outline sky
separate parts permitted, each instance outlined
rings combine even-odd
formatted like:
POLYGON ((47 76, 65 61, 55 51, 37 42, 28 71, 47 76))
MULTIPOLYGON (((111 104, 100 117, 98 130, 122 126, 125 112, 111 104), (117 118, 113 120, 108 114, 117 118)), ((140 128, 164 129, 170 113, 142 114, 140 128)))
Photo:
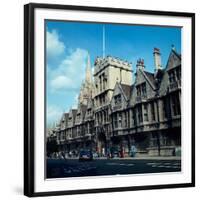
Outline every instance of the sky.
POLYGON ((146 68, 144 69, 153 73, 154 70, 153 47, 160 48, 161 54, 162 65, 164 69, 165 67, 173 44, 175 47, 177 52, 181 54, 181 28, 175 27, 148 26, 140 25, 110 24, 60 21, 46 21, 46 104, 47 107, 46 112, 47 126, 49 127, 59 121, 63 112, 68 112, 70 108, 76 108, 78 100, 77 101, 81 83, 84 79, 88 52, 91 60, 91 66, 92 70, 96 56, 102 57, 103 53, 103 26, 105 26, 105 55, 114 56, 132 63, 132 67, 134 72, 136 71, 136 63, 138 58, 143 58, 146 68))

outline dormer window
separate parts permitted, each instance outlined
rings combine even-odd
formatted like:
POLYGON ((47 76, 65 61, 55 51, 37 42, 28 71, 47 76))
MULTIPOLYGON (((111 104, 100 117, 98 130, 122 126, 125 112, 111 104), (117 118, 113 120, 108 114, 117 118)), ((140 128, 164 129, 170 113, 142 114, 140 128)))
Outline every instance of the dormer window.
POLYGON ((169 74, 169 81, 170 83, 174 83, 176 79, 175 78, 175 71, 171 71, 167 74, 169 74))
POLYGON ((137 96, 141 96, 141 90, 140 85, 136 87, 137 91, 137 96))
POLYGON ((80 113, 77 113, 77 120, 81 119, 80 118, 80 113))
POLYGON ((121 104, 121 94, 117 94, 119 95, 114 96, 115 105, 121 104))
POLYGON ((141 86, 142 90, 141 88, 142 92, 142 96, 145 96, 146 98, 146 83, 142 83, 141 86))
POLYGON ((91 108, 87 110, 89 111, 87 111, 89 116, 90 114, 91 116, 91 109, 91 108))
POLYGON ((136 87, 137 91, 137 96, 141 97, 140 96, 146 97, 147 93, 146 92, 146 82, 145 82, 141 84, 136 87))

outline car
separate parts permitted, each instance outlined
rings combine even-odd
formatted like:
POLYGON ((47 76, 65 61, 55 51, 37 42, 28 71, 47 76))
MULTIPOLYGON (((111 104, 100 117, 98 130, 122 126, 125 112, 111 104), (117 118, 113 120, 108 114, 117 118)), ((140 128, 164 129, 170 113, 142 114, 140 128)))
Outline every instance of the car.
POLYGON ((111 154, 111 158, 115 158, 120 157, 119 148, 117 147, 111 147, 111 151, 110 149, 111 154))
POLYGON ((92 161, 93 159, 93 154, 91 150, 86 150, 88 149, 84 150, 81 150, 79 154, 79 161, 92 161))

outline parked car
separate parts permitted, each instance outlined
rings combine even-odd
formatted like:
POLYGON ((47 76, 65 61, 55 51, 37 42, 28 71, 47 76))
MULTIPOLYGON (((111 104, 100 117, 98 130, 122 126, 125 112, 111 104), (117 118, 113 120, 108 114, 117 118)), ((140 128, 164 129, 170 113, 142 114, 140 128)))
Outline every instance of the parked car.
POLYGON ((119 148, 117 147, 111 147, 110 154, 111 152, 111 158, 115 158, 120 157, 119 148))
POLYGON ((86 150, 88 149, 84 150, 81 150, 79 154, 79 161, 92 161, 93 159, 93 154, 91 150, 86 150))

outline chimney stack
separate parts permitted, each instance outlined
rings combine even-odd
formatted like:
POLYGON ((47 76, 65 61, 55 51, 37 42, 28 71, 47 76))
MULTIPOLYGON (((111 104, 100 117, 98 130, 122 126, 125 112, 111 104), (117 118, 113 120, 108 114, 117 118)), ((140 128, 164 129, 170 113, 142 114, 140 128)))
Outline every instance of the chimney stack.
POLYGON ((139 69, 144 70, 145 66, 144 63, 144 59, 141 59, 141 58, 137 60, 137 64, 136 65, 137 69, 139 69))
POLYGON ((160 49, 156 48, 154 48, 154 53, 153 51, 154 59, 155 70, 156 72, 160 69, 162 69, 161 60, 161 56, 160 49))

